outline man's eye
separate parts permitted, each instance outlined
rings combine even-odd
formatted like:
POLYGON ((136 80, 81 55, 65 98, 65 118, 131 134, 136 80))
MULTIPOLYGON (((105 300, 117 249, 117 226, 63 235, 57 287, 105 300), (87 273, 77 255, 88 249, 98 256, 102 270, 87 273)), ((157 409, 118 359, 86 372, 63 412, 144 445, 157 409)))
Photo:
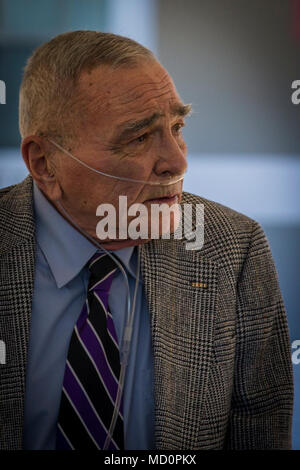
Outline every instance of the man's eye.
POLYGON ((178 123, 173 126, 173 131, 174 129, 175 133, 179 134, 180 133, 182 129, 185 125, 184 123, 178 123))
POLYGON ((148 134, 146 133, 145 133, 133 140, 133 142, 138 143, 142 143, 148 138, 148 134))

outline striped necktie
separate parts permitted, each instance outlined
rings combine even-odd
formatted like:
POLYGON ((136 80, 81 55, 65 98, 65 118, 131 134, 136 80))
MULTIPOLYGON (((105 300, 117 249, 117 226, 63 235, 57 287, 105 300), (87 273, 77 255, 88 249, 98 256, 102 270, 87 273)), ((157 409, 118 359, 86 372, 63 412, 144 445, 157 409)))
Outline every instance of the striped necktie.
MULTIPOLYGON (((120 373, 120 358, 117 337, 111 313, 108 308, 108 295, 114 273, 117 269, 116 264, 109 255, 96 253, 89 262, 90 275, 86 302, 76 323, 71 338, 66 365, 58 421, 56 449, 102 449, 106 441, 114 410, 120 373)), ((108 450, 124 449, 123 420, 123 404, 121 399, 121 404, 112 438, 108 450)))

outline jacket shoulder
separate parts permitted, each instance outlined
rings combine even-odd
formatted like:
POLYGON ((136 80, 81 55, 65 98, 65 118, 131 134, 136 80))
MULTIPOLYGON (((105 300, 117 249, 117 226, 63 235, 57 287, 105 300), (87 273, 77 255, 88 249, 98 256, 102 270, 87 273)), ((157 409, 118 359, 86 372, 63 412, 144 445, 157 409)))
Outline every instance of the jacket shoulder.
POLYGON ((31 175, 28 175, 22 182, 2 188, 0 188, 0 206, 9 206, 18 200, 18 201, 22 200, 24 201, 32 196, 32 185, 33 181, 31 175))
POLYGON ((182 203, 199 204, 203 204, 204 206, 205 214, 208 220, 211 221, 211 219, 220 220, 226 219, 232 223, 237 228, 241 226, 251 226, 252 228, 253 223, 257 223, 257 221, 250 217, 227 206, 215 201, 207 199, 201 196, 186 192, 183 193, 182 203))
POLYGON ((13 184, 15 185, 11 185, 7 187, 1 188, 0 189, 0 199, 10 192, 11 191, 19 185, 17 184, 13 184))
POLYGON ((182 199, 182 204, 203 204, 204 212, 204 242, 203 251, 211 258, 223 262, 227 257, 227 260, 244 260, 249 250, 250 245, 254 242, 268 244, 265 234, 260 224, 254 219, 223 204, 184 191, 182 199))
POLYGON ((32 196, 32 179, 30 175, 20 183, 15 185, 0 189, 0 253, 12 248, 14 245, 22 243, 34 235, 34 220, 32 196))

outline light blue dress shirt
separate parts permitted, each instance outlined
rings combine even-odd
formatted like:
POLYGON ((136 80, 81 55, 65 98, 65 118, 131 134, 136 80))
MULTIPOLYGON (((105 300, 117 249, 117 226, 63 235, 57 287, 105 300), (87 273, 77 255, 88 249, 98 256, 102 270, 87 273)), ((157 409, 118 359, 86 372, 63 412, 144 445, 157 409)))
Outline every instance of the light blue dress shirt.
MULTIPOLYGON (((74 325, 80 313, 86 297, 89 273, 86 264, 97 249, 93 244, 75 229, 55 210, 34 183, 34 206, 36 221, 36 238, 37 244, 35 278, 26 379, 24 429, 23 445, 25 449, 55 449, 56 429, 65 365, 69 343, 74 325)), ((124 389, 124 415, 125 449, 154 449, 154 408, 153 385, 153 360, 149 314, 141 278, 138 287, 132 341, 124 389)), ((123 276, 118 269, 118 274, 114 277, 109 294, 109 306, 114 320, 118 339, 122 338, 126 308, 126 288, 123 276)), ((131 299, 135 288, 137 261, 136 249, 131 247, 114 251, 125 267, 128 275, 131 299)))

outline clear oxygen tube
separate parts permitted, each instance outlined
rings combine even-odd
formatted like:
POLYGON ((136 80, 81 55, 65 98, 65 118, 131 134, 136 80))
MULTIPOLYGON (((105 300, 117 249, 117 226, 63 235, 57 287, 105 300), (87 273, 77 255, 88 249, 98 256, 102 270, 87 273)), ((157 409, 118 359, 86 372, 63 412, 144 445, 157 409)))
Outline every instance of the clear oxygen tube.
POLYGON ((138 254, 135 288, 132 303, 131 303, 128 278, 126 271, 120 261, 99 243, 77 224, 65 209, 60 202, 56 202, 69 221, 87 238, 96 246, 110 256, 118 266, 123 276, 126 287, 126 299, 127 307, 126 324, 123 331, 122 341, 120 349, 120 366, 120 374, 113 415, 104 446, 103 445, 103 450, 108 450, 110 443, 112 439, 120 407, 126 372, 130 350, 132 336, 133 324, 135 313, 136 300, 139 281, 140 269, 140 245, 137 246, 138 254))
MULTIPOLYGON (((108 251, 99 243, 79 226, 65 209, 60 202, 56 202, 62 212, 66 217, 78 230, 81 233, 95 245, 109 255, 115 262, 119 268, 123 276, 126 286, 127 308, 127 318, 123 333, 120 351, 121 355, 121 362, 120 375, 117 393, 113 415, 106 440, 104 445, 103 450, 107 450, 111 442, 117 419, 120 407, 126 372, 130 350, 134 317, 140 270, 140 245, 137 246, 138 252, 138 256, 136 280, 132 303, 131 304, 128 277, 124 268, 117 258, 108 251)), ((46 139, 50 142, 62 152, 83 166, 100 175, 118 180, 132 182, 132 183, 156 186, 170 186, 184 179, 184 174, 161 178, 161 181, 146 181, 108 174, 94 168, 82 161, 53 140, 49 138, 46 139)))
POLYGON ((134 183, 147 185, 158 186, 169 186, 174 184, 184 179, 184 174, 175 177, 169 176, 171 177, 165 177, 160 181, 148 181, 140 180, 119 176, 108 174, 92 167, 81 160, 75 156, 70 152, 53 140, 49 138, 46 139, 55 146, 61 151, 80 164, 94 172, 107 177, 123 181, 126 181, 134 183))

